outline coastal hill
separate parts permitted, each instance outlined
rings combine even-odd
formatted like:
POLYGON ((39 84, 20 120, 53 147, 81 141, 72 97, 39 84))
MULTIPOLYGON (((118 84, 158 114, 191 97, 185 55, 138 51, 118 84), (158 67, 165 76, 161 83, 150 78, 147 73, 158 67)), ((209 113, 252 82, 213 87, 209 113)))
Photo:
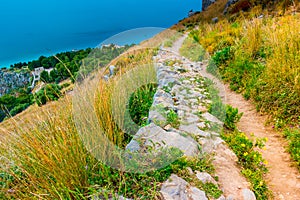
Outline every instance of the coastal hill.
MULTIPOLYGON (((56 100, 65 93, 72 88, 72 84, 78 71, 83 59, 87 57, 92 50, 93 49, 87 48, 89 49, 67 52, 62 52, 50 57, 40 56, 39 60, 34 60, 27 63, 17 63, 13 65, 8 69, 0 69, 0 100, 1 104, 0 111, 0 123, 4 118, 8 118, 17 114, 27 109, 30 105, 37 104, 40 106, 45 104, 50 101, 56 100)), ((129 48, 128 45, 122 47, 115 45, 107 45, 93 51, 97 52, 97 58, 99 58, 99 67, 104 66, 112 59, 129 48)))
MULTIPOLYGON (((300 49, 300 5, 298 1, 276 0, 272 1, 260 0, 217 0, 202 11, 182 20, 167 30, 140 44, 116 53, 114 57, 110 57, 101 70, 92 71, 99 63, 92 60, 83 60, 84 65, 73 74, 77 81, 70 76, 56 85, 62 85, 68 80, 68 92, 63 92, 60 87, 55 88, 53 80, 44 78, 45 87, 40 93, 43 104, 32 104, 25 111, 3 121, 0 125, 0 150, 1 154, 0 177, 0 199, 156 199, 227 200, 231 199, 246 200, 259 199, 294 200, 300 197, 300 117, 300 81, 299 77, 300 49)), ((57 65, 67 70, 73 61, 57 56, 62 62, 58 61, 57 65)), ((20 97, 12 95, 6 99, 20 97)))

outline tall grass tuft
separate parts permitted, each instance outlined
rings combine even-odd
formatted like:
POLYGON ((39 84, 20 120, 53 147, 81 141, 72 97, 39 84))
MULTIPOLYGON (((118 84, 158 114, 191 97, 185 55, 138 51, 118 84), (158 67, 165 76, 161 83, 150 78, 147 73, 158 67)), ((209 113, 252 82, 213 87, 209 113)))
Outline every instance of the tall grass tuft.
POLYGON ((261 100, 258 105, 267 112, 271 112, 277 119, 284 119, 290 122, 299 123, 300 103, 300 29, 300 20, 299 16, 287 16, 273 22, 265 28, 264 33, 268 39, 266 44, 271 50, 272 54, 267 58, 266 65, 266 70, 261 79, 263 86, 261 93, 261 100))
POLYGON ((44 109, 30 117, 38 119, 39 123, 35 123, 27 119, 26 126, 19 127, 16 125, 14 132, 6 136, 2 144, 1 148, 3 155, 9 162, 4 172, 12 176, 7 182, 9 183, 6 187, 7 191, 5 192, 8 197, 22 199, 61 199, 80 198, 88 186, 87 177, 88 172, 85 166, 87 165, 88 155, 79 138, 71 117, 71 103, 67 99, 48 110, 44 109), (65 112, 58 112, 61 108, 65 112))

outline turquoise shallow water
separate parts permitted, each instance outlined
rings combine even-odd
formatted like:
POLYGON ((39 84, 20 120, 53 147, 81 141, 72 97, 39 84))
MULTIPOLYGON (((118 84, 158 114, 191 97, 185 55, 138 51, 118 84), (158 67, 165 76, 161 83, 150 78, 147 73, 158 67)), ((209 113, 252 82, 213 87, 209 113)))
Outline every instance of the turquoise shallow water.
MULTIPOLYGON (((197 10, 201 10, 201 0, 189 0, 185 1, 179 0, 154 0, 150 1, 146 0, 88 0, 84 1, 80 0, 66 0, 62 1, 54 0, 46 0, 42 1, 32 0, 27 1, 21 0, 14 0, 1 2, 0 11, 0 67, 7 67, 11 64, 18 62, 30 61, 37 58, 42 55, 51 55, 58 52, 97 46, 100 43, 107 38, 123 31, 143 27, 158 27, 167 28, 187 16, 188 11, 192 9, 197 10)), ((137 39, 136 41, 151 37, 154 33, 150 31, 137 39)), ((123 40, 122 43, 127 40, 123 40)))

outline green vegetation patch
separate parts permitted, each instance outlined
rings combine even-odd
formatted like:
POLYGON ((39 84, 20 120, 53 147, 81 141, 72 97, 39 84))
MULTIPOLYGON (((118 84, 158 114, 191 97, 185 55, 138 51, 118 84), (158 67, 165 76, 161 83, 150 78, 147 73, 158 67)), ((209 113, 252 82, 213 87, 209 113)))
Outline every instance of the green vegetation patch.
POLYGON ((263 159, 261 153, 254 149, 259 148, 263 149, 264 143, 268 140, 265 138, 261 139, 252 137, 254 138, 249 139, 246 134, 237 130, 234 123, 238 122, 241 116, 236 108, 232 108, 231 106, 227 106, 226 113, 226 120, 229 124, 228 128, 231 129, 225 129, 221 135, 224 140, 238 157, 238 162, 242 167, 242 173, 248 180, 251 184, 251 188, 255 194, 258 200, 263 200, 267 199, 271 196, 271 192, 270 192, 264 179, 264 175, 266 174, 268 170, 266 166, 267 165, 267 161, 263 159))
POLYGON ((131 96, 129 100, 129 112, 131 117, 134 122, 140 126, 146 125, 147 123, 149 111, 152 105, 153 101, 154 95, 156 92, 157 88, 157 84, 150 83, 140 88, 134 92, 131 96))
POLYGON ((202 47, 195 39, 190 36, 186 38, 181 48, 180 49, 180 54, 185 57, 191 60, 196 62, 197 61, 201 61, 204 59, 205 55, 205 51, 202 47))
POLYGON ((284 131, 285 138, 286 136, 288 140, 289 141, 288 150, 292 157, 296 162, 296 165, 299 170, 300 168, 300 128, 289 128, 284 131))

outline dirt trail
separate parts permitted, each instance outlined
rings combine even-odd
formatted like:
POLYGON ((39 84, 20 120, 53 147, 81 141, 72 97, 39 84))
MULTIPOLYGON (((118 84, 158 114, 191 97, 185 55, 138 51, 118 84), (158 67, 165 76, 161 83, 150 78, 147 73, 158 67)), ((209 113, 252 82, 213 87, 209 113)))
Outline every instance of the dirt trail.
POLYGON ((251 102, 244 99, 243 96, 232 91, 230 89, 227 84, 225 87, 220 81, 210 74, 206 72, 206 69, 204 68, 201 73, 202 76, 212 79, 216 84, 219 89, 224 92, 225 90, 225 96, 222 96, 226 103, 231 105, 239 109, 239 112, 243 112, 243 115, 238 125, 239 130, 248 134, 249 137, 252 132, 256 137, 263 138, 268 138, 268 141, 266 143, 266 149, 261 151, 263 157, 268 163, 269 171, 266 176, 266 180, 268 184, 271 191, 273 192, 275 200, 300 200, 300 174, 296 168, 292 166, 292 162, 289 153, 285 149, 287 144, 284 138, 278 133, 270 127, 265 125, 266 120, 266 116, 263 116, 256 112, 256 108, 251 102))
POLYGON ((261 151, 263 158, 268 161, 269 174, 268 172, 266 179, 269 184, 270 189, 274 192, 274 199, 283 200, 295 200, 300 199, 300 175, 297 169, 291 166, 291 162, 290 155, 285 150, 286 142, 279 133, 277 133, 270 127, 263 126, 265 121, 266 121, 266 117, 261 115, 257 113, 254 105, 250 101, 246 101, 241 95, 234 92, 230 90, 228 86, 226 86, 226 95, 227 103, 239 109, 239 111, 244 113, 243 116, 238 124, 239 129, 247 134, 253 133, 257 137, 265 137, 269 139, 266 143, 266 150, 261 151))

